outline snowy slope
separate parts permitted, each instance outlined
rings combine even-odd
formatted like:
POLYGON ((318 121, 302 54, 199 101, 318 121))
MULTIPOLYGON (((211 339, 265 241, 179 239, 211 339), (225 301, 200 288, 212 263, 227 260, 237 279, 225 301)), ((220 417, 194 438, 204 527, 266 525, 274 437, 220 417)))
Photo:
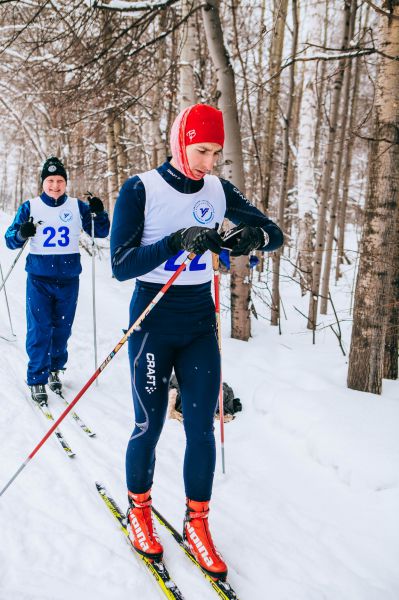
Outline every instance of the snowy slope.
MULTIPOLYGON (((399 554, 399 435, 399 382, 385 382, 382 397, 351 391, 345 388, 346 362, 329 327, 319 334, 315 346, 296 307, 306 313, 306 301, 300 298, 297 286, 287 281, 282 290, 287 315, 281 336, 261 318, 253 323, 253 337, 248 344, 228 338, 228 313, 224 315, 223 362, 224 376, 242 401, 244 409, 235 421, 226 425, 226 476, 221 475, 219 450, 211 517, 213 535, 230 568, 230 581, 242 600, 396 600, 399 596, 399 573, 396 565, 399 554)), ((127 348, 123 348, 77 405, 76 411, 98 435, 94 440, 85 436, 69 416, 60 427, 78 457, 68 460, 54 439, 49 440, 0 499, 0 600, 122 600, 159 597, 151 578, 138 565, 105 509, 94 487, 96 479, 104 483, 125 508, 124 461, 125 447, 133 425, 127 348)), ((25 378, 25 276, 23 256, 7 284, 16 341, 1 340, 0 488, 8 481, 50 426, 28 400, 25 378)), ((184 494, 182 482, 183 429, 179 422, 167 420, 158 451, 153 500, 166 517, 180 529, 184 511, 184 494)), ((121 337, 127 321, 132 282, 120 283, 112 279, 106 250, 96 267, 99 362, 103 361, 121 337)), ((84 254, 79 305, 70 345, 70 361, 64 378, 67 396, 71 401, 94 371, 90 256, 84 254)), ((168 568, 188 600, 214 599, 216 595, 160 526, 168 568)), ((0 258, 4 274, 16 255, 5 248, 3 233, 12 217, 1 214, 0 258)), ((335 294, 339 315, 348 309, 349 276, 344 288, 335 294)), ((0 298, 0 335, 11 338, 4 298, 0 298)), ((57 396, 50 396, 51 409, 58 416, 64 408, 57 396)), ((343 330, 346 349, 349 343, 349 324, 343 330)), ((267 314, 266 308, 258 303, 259 314, 267 314)))

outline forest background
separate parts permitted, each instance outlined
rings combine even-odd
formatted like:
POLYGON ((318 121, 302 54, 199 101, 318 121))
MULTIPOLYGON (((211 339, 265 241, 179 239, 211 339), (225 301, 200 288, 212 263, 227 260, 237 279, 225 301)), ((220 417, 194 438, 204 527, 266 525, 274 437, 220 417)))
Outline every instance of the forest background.
POLYGON ((284 305, 280 290, 282 277, 291 279, 309 299, 308 312, 303 314, 303 327, 317 344, 318 332, 327 326, 321 315, 330 315, 329 324, 343 353, 340 323, 353 320, 347 379, 349 388, 381 394, 383 378, 398 379, 399 265, 398 182, 399 52, 399 1, 376 2, 353 0, 250 0, 173 0, 123 1, 0 0, 0 110, 2 133, 0 140, 0 209, 13 214, 23 201, 39 192, 40 165, 50 155, 60 156, 69 172, 69 193, 83 198, 87 190, 103 198, 111 217, 118 190, 127 177, 162 163, 169 154, 168 141, 172 121, 182 107, 204 101, 224 110, 227 143, 217 173, 231 181, 285 230, 285 246, 250 270, 247 257, 232 260, 230 281, 231 335, 247 341, 251 334, 251 318, 257 317, 253 295, 263 298, 272 326, 282 328, 284 305), (353 284, 346 309, 335 312, 334 288, 347 264, 352 264, 353 284), (359 240, 355 251, 345 246, 348 230, 359 240))

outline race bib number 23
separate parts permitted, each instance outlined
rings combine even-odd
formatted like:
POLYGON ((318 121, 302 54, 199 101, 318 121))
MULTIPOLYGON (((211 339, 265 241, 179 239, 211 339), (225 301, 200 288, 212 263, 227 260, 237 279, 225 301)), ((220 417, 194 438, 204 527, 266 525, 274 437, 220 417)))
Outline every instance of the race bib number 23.
POLYGON ((65 226, 62 226, 57 229, 50 226, 48 226, 43 229, 43 234, 46 238, 43 243, 43 247, 56 247, 57 245, 62 247, 66 247, 70 244, 69 232, 69 228, 65 226))

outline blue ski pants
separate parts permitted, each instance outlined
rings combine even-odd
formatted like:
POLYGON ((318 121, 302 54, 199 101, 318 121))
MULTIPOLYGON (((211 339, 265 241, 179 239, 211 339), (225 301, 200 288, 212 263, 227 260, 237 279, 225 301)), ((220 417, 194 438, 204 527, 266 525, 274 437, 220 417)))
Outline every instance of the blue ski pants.
POLYGON ((186 444, 183 469, 185 491, 188 498, 199 501, 208 501, 211 497, 216 458, 214 430, 214 419, 220 383, 220 355, 215 331, 208 326, 206 331, 194 333, 161 333, 153 326, 150 331, 136 331, 129 337, 129 354, 133 399, 135 415, 135 427, 128 444, 126 456, 127 488, 134 493, 144 493, 152 487, 154 473, 156 446, 162 430, 167 412, 169 379, 173 368, 180 386, 186 444))
POLYGON ((50 371, 60 370, 64 368, 68 360, 67 342, 71 334, 72 325, 74 320, 78 297, 79 285, 79 277, 62 280, 52 280, 36 277, 28 274, 27 281, 26 304, 27 327, 26 348, 29 359, 27 373, 27 385, 43 384, 47 383, 50 371))

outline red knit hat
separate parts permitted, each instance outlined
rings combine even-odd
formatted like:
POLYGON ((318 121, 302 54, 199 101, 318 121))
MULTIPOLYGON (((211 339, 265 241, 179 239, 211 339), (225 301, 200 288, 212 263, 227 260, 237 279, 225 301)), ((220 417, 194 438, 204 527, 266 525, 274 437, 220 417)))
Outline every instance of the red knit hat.
POLYGON ((197 143, 216 143, 223 147, 224 143, 224 129, 222 112, 211 106, 204 104, 198 104, 191 107, 186 119, 185 128, 185 146, 197 143))
POLYGON ((180 112, 173 124, 171 130, 170 142, 173 158, 179 171, 192 179, 197 179, 190 170, 186 153, 186 146, 198 143, 216 143, 223 147, 224 141, 224 134, 223 117, 222 112, 211 106, 204 104, 198 104, 189 107, 180 112))

